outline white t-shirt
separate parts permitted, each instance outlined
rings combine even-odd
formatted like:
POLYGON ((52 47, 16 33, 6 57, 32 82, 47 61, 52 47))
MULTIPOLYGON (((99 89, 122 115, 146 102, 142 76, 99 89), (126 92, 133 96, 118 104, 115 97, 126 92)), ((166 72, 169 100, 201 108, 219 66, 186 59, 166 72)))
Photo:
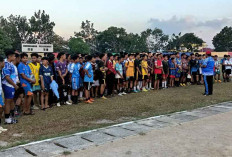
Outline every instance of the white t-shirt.
POLYGON ((226 71, 227 69, 231 69, 232 62, 230 61, 232 60, 225 60, 224 65, 225 63, 225 67, 226 71), (228 64, 230 65, 227 65, 228 64))

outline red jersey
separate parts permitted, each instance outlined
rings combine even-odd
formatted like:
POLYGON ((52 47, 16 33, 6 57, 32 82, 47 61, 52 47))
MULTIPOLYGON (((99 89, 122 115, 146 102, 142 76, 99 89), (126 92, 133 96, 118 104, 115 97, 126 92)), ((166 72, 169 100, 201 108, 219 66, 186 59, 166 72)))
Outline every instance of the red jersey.
POLYGON ((154 71, 154 73, 157 74, 162 74, 162 69, 163 65, 162 64, 162 60, 156 60, 155 63, 154 68, 155 66, 154 71), (156 66, 162 67, 160 69, 155 67, 158 67, 156 66))

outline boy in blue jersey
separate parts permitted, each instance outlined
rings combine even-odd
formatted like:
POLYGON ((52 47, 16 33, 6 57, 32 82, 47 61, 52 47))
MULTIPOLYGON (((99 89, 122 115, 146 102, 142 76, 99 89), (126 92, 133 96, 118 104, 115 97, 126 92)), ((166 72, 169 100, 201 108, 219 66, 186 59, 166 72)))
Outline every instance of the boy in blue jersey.
POLYGON ((17 123, 17 122, 14 118, 14 111, 15 105, 14 101, 15 89, 16 91, 19 87, 15 84, 17 84, 17 75, 14 66, 14 64, 12 63, 15 59, 15 52, 10 50, 6 52, 6 55, 7 59, 6 59, 4 68, 2 70, 2 86, 5 98, 5 106, 4 110, 5 116, 5 122, 6 124, 10 124, 17 123))
POLYGON ((2 91, 2 87, 1 78, 2 70, 4 67, 5 66, 4 59, 1 55, 0 58, 0 133, 3 132, 7 131, 7 129, 4 129, 1 125, 1 120, 3 112, 4 102, 3 104, 2 91))
POLYGON ((31 106, 31 102, 33 95, 31 84, 34 84, 36 82, 34 78, 33 80, 32 73, 28 64, 27 65, 28 59, 28 55, 26 53, 22 53, 21 56, 21 62, 18 66, 18 70, 21 86, 23 87, 25 95, 24 102, 23 111, 24 115, 34 115, 34 113, 30 110, 31 106))
POLYGON ((81 64, 79 64, 79 56, 77 55, 75 55, 72 57, 74 61, 74 66, 72 74, 72 98, 73 104, 77 104, 78 102, 78 91, 80 87, 80 75, 79 71, 81 67, 81 64))
POLYGON ((90 98, 90 94, 91 86, 93 82, 93 71, 91 63, 93 59, 94 58, 90 55, 86 57, 86 61, 88 62, 85 63, 84 70, 85 71, 84 82, 85 94, 86 100, 85 102, 89 104, 93 103, 94 101, 94 100, 90 98))
POLYGON ((42 60, 42 64, 39 70, 39 73, 41 85, 41 109, 45 111, 48 107, 49 108, 48 100, 49 96, 50 85, 53 80, 53 71, 51 67, 49 65, 48 59, 49 60, 47 57, 43 57, 42 60))

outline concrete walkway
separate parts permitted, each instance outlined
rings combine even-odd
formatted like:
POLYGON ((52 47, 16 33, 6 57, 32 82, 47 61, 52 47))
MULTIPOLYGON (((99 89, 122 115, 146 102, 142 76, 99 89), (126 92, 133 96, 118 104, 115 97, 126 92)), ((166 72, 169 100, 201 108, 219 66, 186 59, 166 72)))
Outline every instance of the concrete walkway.
POLYGON ((166 156, 170 157, 179 156, 211 156, 232 156, 232 101, 190 111, 188 111, 162 116, 154 117, 134 122, 130 122, 96 130, 70 135, 70 136, 47 140, 29 144, 13 148, 0 152, 0 157, 5 157, 18 156, 16 157, 39 156, 43 157, 50 156, 61 156, 65 152, 71 152, 70 156, 96 156, 117 157, 130 156, 137 157, 166 156))

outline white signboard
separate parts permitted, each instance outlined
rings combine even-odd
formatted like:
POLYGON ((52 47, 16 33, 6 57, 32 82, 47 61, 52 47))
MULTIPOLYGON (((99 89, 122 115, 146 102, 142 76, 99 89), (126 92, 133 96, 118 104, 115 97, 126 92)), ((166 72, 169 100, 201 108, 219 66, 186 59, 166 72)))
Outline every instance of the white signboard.
POLYGON ((32 52, 40 53, 53 52, 53 44, 22 44, 22 52, 27 52, 34 53, 32 52))

